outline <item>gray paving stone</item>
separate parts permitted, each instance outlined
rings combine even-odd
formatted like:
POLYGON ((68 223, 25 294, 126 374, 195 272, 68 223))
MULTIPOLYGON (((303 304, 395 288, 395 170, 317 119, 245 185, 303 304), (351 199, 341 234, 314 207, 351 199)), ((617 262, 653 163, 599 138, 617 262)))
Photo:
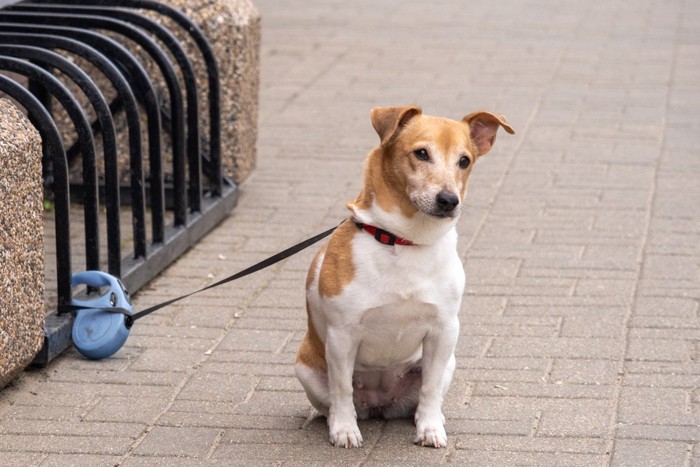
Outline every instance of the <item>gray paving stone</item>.
POLYGON ((648 361, 681 362, 690 361, 693 350, 691 342, 677 339, 631 338, 628 346, 627 355, 627 360, 648 361))
POLYGON ((99 455, 91 454, 48 454, 40 465, 43 466, 57 467, 72 466, 97 465, 117 465, 122 457, 120 456, 99 455))
POLYGON ((242 402, 248 394, 256 386, 257 378, 250 376, 245 376, 237 374, 215 373, 206 373, 202 372, 192 376, 182 389, 177 395, 177 399, 194 400, 221 401, 242 402))
POLYGON ((536 453, 565 453, 604 454, 605 450, 604 440, 593 438, 580 437, 570 438, 544 437, 525 437, 481 435, 460 435, 455 443, 458 450, 462 449, 492 451, 510 451, 536 453))
POLYGON ((558 358, 554 360, 550 374, 551 380, 565 383, 574 384, 613 385, 617 376, 617 363, 609 360, 599 360, 595 359, 591 360, 579 359, 558 358))
POLYGON ((616 440, 610 465, 613 466, 658 466, 685 465, 690 449, 690 445, 680 442, 667 441, 629 440, 616 440))
POLYGON ((88 454, 121 455, 125 454, 129 447, 133 443, 133 439, 114 436, 105 437, 85 436, 45 435, 31 434, 33 435, 0 435, 0 452, 9 451, 33 453, 78 454, 88 454))
POLYGON ((150 430, 133 452, 137 455, 160 456, 167 456, 172 458, 170 462, 176 462, 175 457, 206 457, 210 449, 220 435, 220 431, 216 429, 189 427, 184 428, 180 427, 169 427, 157 426, 150 430))
POLYGON ((492 345, 487 352, 487 356, 504 357, 508 356, 515 357, 526 355, 544 357, 593 358, 593 359, 618 358, 623 353, 622 343, 619 339, 599 338, 566 337, 550 338, 528 337, 511 337, 507 338, 495 337, 492 345))
POLYGON ((677 388, 623 387, 620 397, 619 408, 619 421, 623 423, 671 425, 691 425, 697 422, 697 418, 694 414, 690 402, 689 390, 677 388))
POLYGON ((41 461, 47 457, 45 454, 39 453, 7 452, 9 453, 3 453, 3 463, 8 467, 25 467, 28 465, 38 465, 41 461))
POLYGON ((123 397, 104 397, 92 408, 84 415, 83 419, 88 421, 97 422, 110 422, 131 423, 148 424, 156 420, 161 413, 168 405, 168 400, 164 399, 123 397))
POLYGON ((461 465, 473 465, 499 467, 506 465, 563 466, 567 465, 586 466, 596 466, 605 465, 608 459, 607 455, 549 452, 531 452, 483 450, 457 449, 449 458, 449 462, 461 465))
POLYGON ((700 428, 696 425, 667 425, 645 424, 622 424, 616 428, 616 433, 619 438, 641 440, 683 441, 697 444, 700 439, 700 428))

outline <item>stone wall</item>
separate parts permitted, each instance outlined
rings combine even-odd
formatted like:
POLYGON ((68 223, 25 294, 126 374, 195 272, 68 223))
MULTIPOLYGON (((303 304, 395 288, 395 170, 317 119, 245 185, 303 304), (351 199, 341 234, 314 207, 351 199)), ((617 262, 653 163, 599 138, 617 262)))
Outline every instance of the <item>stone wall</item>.
POLYGON ((44 332, 44 309, 43 298, 44 280, 42 183, 41 160, 42 148, 39 134, 20 110, 7 99, 0 99, 0 159, 2 166, 0 173, 0 388, 4 386, 30 363, 43 344, 44 332))
MULTIPOLYGON (((218 62, 221 85, 222 155, 224 173, 237 182, 241 182, 247 178, 255 167, 258 118, 260 27, 260 14, 250 0, 193 1, 189 0, 166 0, 168 4, 181 10, 200 27, 210 42, 218 62)), ((203 65, 195 61, 195 70, 198 81, 206 81, 203 65)), ((171 27, 178 38, 188 43, 185 36, 176 26, 171 27)), ((206 102, 206 95, 200 94, 200 101, 206 102)))

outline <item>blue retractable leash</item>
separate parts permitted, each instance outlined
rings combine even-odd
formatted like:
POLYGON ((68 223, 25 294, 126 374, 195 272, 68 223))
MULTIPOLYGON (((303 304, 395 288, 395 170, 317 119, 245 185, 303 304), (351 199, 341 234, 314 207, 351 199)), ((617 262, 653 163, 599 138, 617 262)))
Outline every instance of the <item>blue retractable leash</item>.
POLYGON ((135 313, 128 293, 119 279, 101 271, 85 271, 72 276, 72 286, 86 285, 92 288, 102 290, 107 287, 106 291, 98 296, 78 299, 73 299, 71 305, 59 307, 59 312, 76 311, 76 317, 72 330, 72 337, 74 344, 80 353, 88 358, 97 360, 109 357, 123 346, 135 321, 157 310, 193 295, 243 277, 270 266, 303 250, 331 234, 338 227, 334 227, 291 247, 239 272, 201 289, 166 301, 135 313))

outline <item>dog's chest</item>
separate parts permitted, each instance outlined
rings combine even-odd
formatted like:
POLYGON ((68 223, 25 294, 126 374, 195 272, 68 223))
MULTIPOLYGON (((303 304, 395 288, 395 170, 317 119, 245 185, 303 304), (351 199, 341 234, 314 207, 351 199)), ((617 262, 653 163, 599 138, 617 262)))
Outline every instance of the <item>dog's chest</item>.
POLYGON ((346 312, 354 315, 355 326, 362 337, 356 361, 357 365, 369 367, 385 366, 420 358, 423 340, 428 333, 436 332, 452 320, 458 309, 464 282, 462 266, 454 250, 438 248, 428 250, 409 247, 400 249, 360 241, 356 253, 357 274, 354 283, 348 290, 346 312))
POLYGON ((397 316, 405 316, 410 320, 416 313, 416 307, 422 304, 442 305, 459 299, 464 285, 463 269, 453 242, 429 247, 417 246, 389 246, 378 243, 370 236, 360 235, 355 238, 353 244, 353 260, 356 270, 355 276, 347 294, 349 299, 356 299, 360 292, 366 309, 393 306, 403 311, 397 316))

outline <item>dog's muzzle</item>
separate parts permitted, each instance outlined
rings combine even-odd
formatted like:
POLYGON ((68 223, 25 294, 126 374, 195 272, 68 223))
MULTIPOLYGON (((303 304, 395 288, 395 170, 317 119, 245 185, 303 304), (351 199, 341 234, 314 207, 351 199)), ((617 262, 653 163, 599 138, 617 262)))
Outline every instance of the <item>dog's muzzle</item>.
POLYGON ((447 191, 442 191, 437 194, 435 202, 435 215, 439 217, 454 217, 455 213, 460 203, 460 197, 454 193, 447 191))

